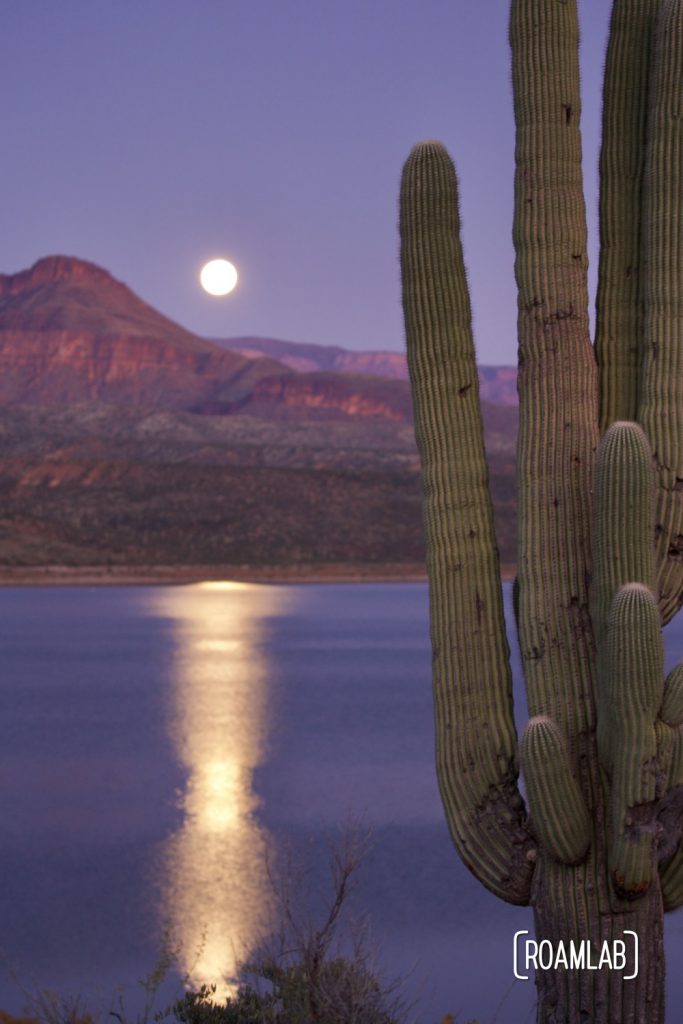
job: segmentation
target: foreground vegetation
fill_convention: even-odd
[[[84,996],[67,997],[46,990],[24,990],[26,1009],[20,1017],[0,1011],[0,1024],[102,1024],[111,1020],[123,1024],[329,1024],[409,1024],[417,1019],[415,1008],[405,997],[405,977],[385,981],[376,963],[377,953],[370,940],[367,918],[352,915],[351,898],[360,868],[370,849],[370,834],[351,824],[330,845],[328,891],[318,911],[311,906],[311,872],[285,853],[278,867],[267,865],[275,909],[276,928],[264,944],[243,963],[234,979],[216,979],[217,983],[231,981],[235,992],[224,1000],[217,997],[217,985],[193,986],[190,976],[180,980],[178,996],[160,1009],[162,991],[179,964],[180,952],[167,937],[155,968],[139,984],[142,1003],[133,1011],[120,993],[106,1007],[94,1008]],[[447,1013],[439,1024],[479,1024]]]

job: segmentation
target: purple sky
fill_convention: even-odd
[[[51,253],[66,253],[98,262],[167,315],[200,334],[222,336],[253,334],[358,348],[402,348],[397,229],[397,192],[402,163],[414,141],[439,137],[454,155],[461,179],[465,253],[472,289],[479,362],[516,362],[515,307],[511,242],[513,136],[507,31],[508,0],[240,0],[123,0],[116,2],[23,0],[4,5],[0,40],[3,107],[3,199],[0,226],[0,272],[12,273]],[[584,147],[593,272],[596,264],[595,238],[600,86],[610,0],[582,0]],[[231,297],[213,300],[200,290],[197,275],[202,262],[224,254],[240,268],[241,284]]]

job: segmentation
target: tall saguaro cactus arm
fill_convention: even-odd
[[[588,611],[586,568],[590,563],[590,496],[597,435],[597,373],[589,335],[587,280],[586,227],[582,183],[578,47],[579,33],[576,3],[550,3],[545,0],[512,0],[510,30],[516,135],[515,205],[513,231],[518,298],[520,430],[518,439],[517,472],[520,528],[519,535],[520,642],[531,715],[552,715],[573,746],[575,737],[590,730],[592,724],[591,633]]]
[[[454,166],[442,145],[428,142],[414,149],[403,171],[400,217],[403,299],[416,426],[423,467],[424,519],[428,547],[438,779],[451,833],[464,862],[490,890],[511,903],[528,903],[535,846],[527,829],[523,802],[517,789],[516,734],[512,712],[511,677],[481,419],[468,290],[460,241],[457,187]]]
[[[683,604],[683,1],[662,0],[655,35],[653,67],[649,92],[648,127],[643,188],[642,239],[642,300],[643,314],[638,418],[652,445],[657,478],[656,528],[659,604],[663,622],[668,622]]]
[[[615,420],[639,420],[651,441],[657,473],[657,548],[659,605],[664,624],[671,619],[683,602],[683,396],[683,188],[683,120],[680,113],[683,88],[683,6],[679,0],[618,0],[613,8],[605,78],[600,199],[601,244],[595,349],[600,372],[600,424],[603,431]]]
[[[636,419],[641,348],[639,339],[642,325],[640,311],[641,225],[640,209],[644,174],[649,84],[656,19],[662,0],[630,0],[613,5],[605,74],[602,141],[600,159],[600,257],[596,306],[595,352],[600,372],[600,426],[603,431],[614,421],[632,421]]]

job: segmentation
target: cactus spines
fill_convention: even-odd
[[[571,769],[565,742],[559,730],[550,718],[539,716],[528,721],[520,745],[520,758],[527,791],[534,831],[550,854],[557,860],[566,864],[577,864],[586,856],[590,841],[590,824],[584,797]]]
[[[512,715],[509,668],[483,444],[454,167],[442,145],[432,142],[415,147],[404,168],[401,190],[401,257],[404,311],[417,437],[422,460],[430,594],[438,775],[449,827],[463,860],[492,891],[512,902],[532,902],[538,936],[551,941],[578,938],[595,943],[637,929],[647,972],[634,982],[584,971],[537,975],[539,1024],[663,1023],[663,910],[683,904],[683,667],[663,678],[661,628],[683,601],[683,345],[680,337],[683,246],[683,0],[614,0],[605,88],[601,202],[601,255],[596,345],[591,346],[587,318],[586,243],[579,126],[578,27],[576,0],[511,0],[510,34],[516,130],[514,238],[518,295],[520,427],[518,446],[519,550],[514,602],[530,715],[519,750],[531,812],[529,819],[516,785],[517,744]]]

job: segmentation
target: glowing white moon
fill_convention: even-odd
[[[224,259],[214,259],[204,265],[200,273],[201,285],[207,293],[216,296],[223,296],[228,294],[235,288],[238,278],[238,271],[232,263]]]

